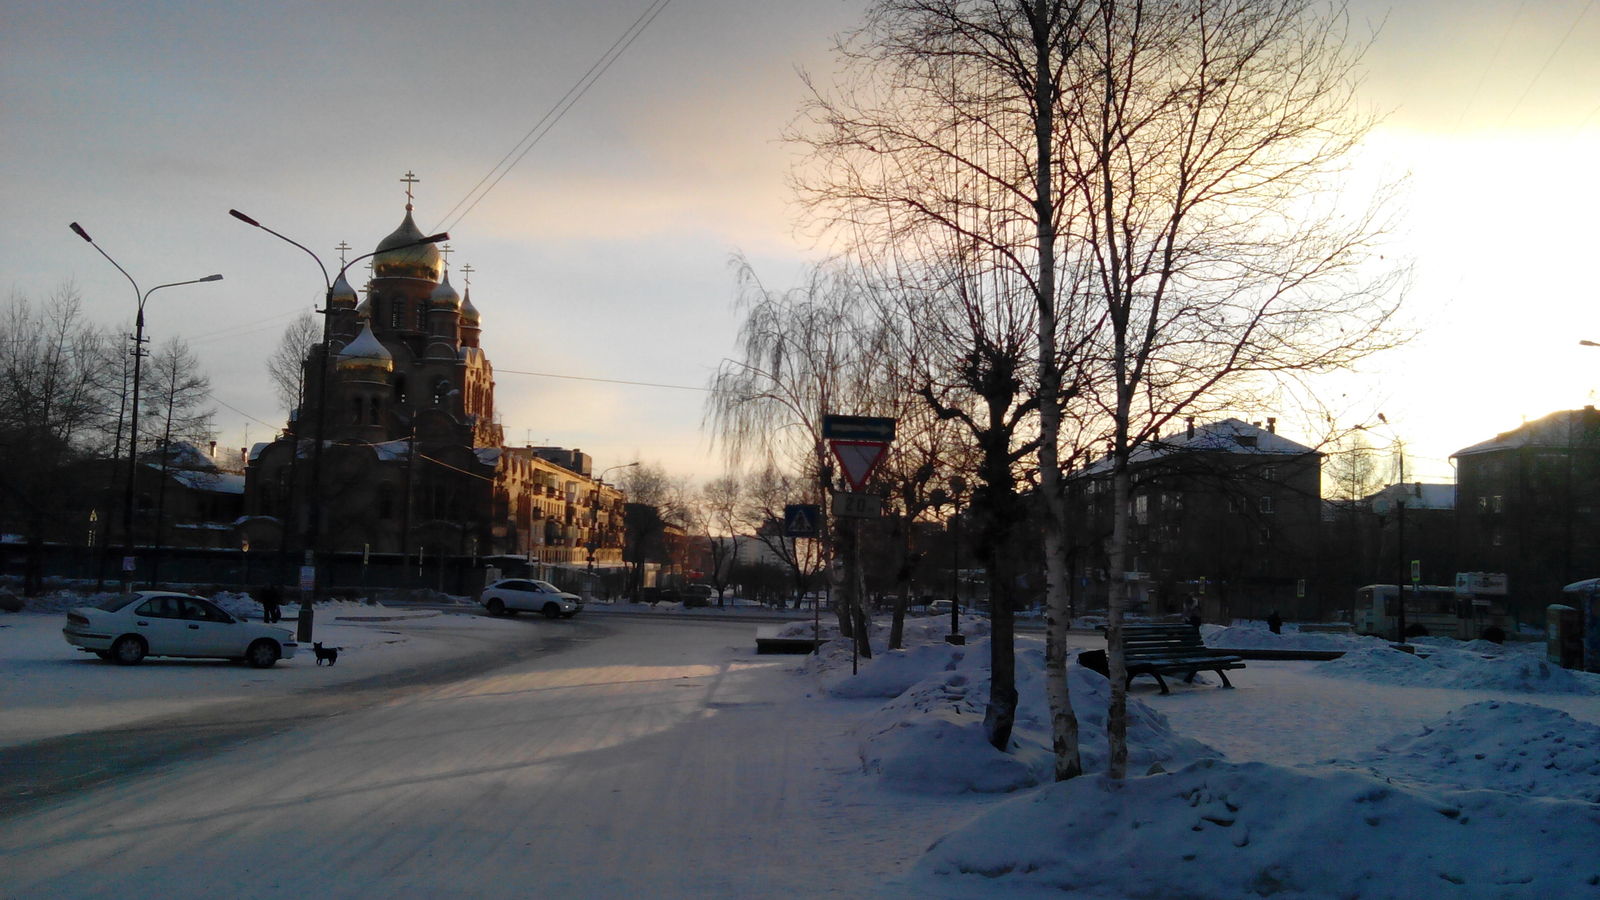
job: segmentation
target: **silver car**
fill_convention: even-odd
[[[548,582],[528,579],[511,578],[495,581],[484,588],[480,595],[480,602],[493,616],[512,615],[522,611],[539,612],[549,618],[570,618],[582,610],[582,600],[576,595],[562,591]]]
[[[205,598],[175,592],[143,591],[114,597],[94,607],[77,607],[68,612],[63,635],[68,644],[122,665],[136,665],[148,656],[240,659],[257,668],[269,668],[280,659],[293,658],[298,646],[292,633],[284,629],[237,619]]]

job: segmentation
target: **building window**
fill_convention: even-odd
[[[1274,510],[1273,496],[1266,495],[1259,498],[1258,508],[1260,513],[1265,514],[1272,514]]]
[[[1271,543],[1273,535],[1272,529],[1270,525],[1261,525],[1258,532],[1258,541],[1261,545],[1265,545]]]
[[[1493,495],[1491,502],[1491,508],[1494,513],[1499,513],[1503,512],[1503,495]]]
[[[362,397],[352,398],[351,417],[352,423],[358,425],[362,423],[363,403]]]
[[[1489,507],[1488,504],[1488,496],[1479,496],[1477,499],[1477,504],[1480,512],[1487,512]]]
[[[1262,480],[1272,481],[1277,479],[1276,466],[1267,466],[1262,468],[1261,473]]]
[[[1133,514],[1137,523],[1141,525],[1147,525],[1149,520],[1148,499],[1148,495],[1139,495],[1133,499]]]
[[[404,306],[402,302],[397,299],[391,306],[391,327],[397,330],[403,327],[404,316]]]
[[[379,398],[375,396],[370,398],[369,413],[369,424],[378,425],[381,420],[381,403]]]

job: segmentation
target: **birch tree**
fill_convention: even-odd
[[[1065,160],[1079,195],[1070,246],[1088,273],[1109,325],[1102,348],[1105,379],[1093,399],[1111,424],[1112,530],[1109,551],[1110,775],[1122,778],[1126,769],[1125,666],[1120,638],[1128,587],[1130,453],[1178,417],[1223,404],[1249,405],[1276,382],[1336,369],[1395,342],[1388,325],[1396,303],[1397,273],[1371,267],[1385,227],[1376,204],[1352,208],[1340,202],[1342,163],[1371,124],[1354,113],[1358,49],[1349,41],[1341,11],[1304,0],[1189,0],[1178,2],[1100,0],[1082,20],[1066,109],[1073,146]]]

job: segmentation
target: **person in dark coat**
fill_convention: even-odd
[[[281,593],[276,585],[270,584],[260,590],[257,598],[263,609],[263,622],[274,623],[281,621]]]
[[[1275,634],[1280,634],[1283,621],[1275,609],[1269,615],[1266,620],[1270,631]]]

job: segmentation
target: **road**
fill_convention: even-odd
[[[609,897],[862,896],[987,801],[898,799],[848,776],[858,765],[848,723],[868,706],[807,698],[812,682],[791,672],[795,657],[755,657],[748,623],[592,619],[558,623],[528,621],[529,642],[501,666],[465,661],[454,671],[421,672],[338,694],[304,695],[273,713],[186,723],[192,739],[180,745],[161,735],[123,735],[140,761],[86,778],[63,763],[49,800],[0,820],[0,897],[374,896]],[[78,749],[115,753],[103,734],[83,737]]]

